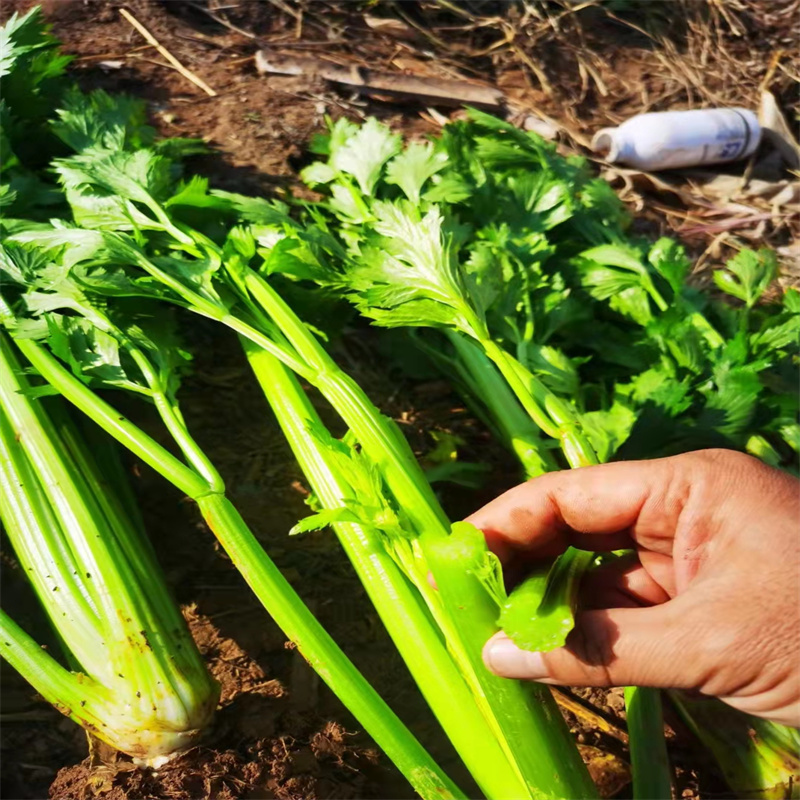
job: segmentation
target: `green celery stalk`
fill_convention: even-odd
[[[479,659],[483,644],[497,629],[498,603],[477,574],[463,574],[457,559],[472,556],[457,546],[447,550],[452,538],[448,521],[409,446],[397,427],[380,413],[357,384],[339,368],[316,339],[269,284],[252,271],[245,279],[252,297],[310,368],[304,371],[310,381],[329,400],[373,462],[377,465],[398,505],[408,517],[417,532],[425,563],[406,570],[426,600],[473,692],[505,749],[533,796],[591,797],[596,792],[554,701],[548,691],[537,694],[535,689],[491,675]],[[476,619],[456,611],[457,598],[467,599]],[[426,588],[429,568],[440,591],[434,595]],[[481,535],[481,554],[487,550]]]
[[[167,590],[148,541],[103,480],[98,467],[68,420],[57,415],[55,424],[42,403],[24,394],[30,389],[6,336],[0,335],[0,516],[19,560],[30,579],[42,605],[78,671],[68,672],[3,613],[0,652],[48,701],[99,738],[141,760],[154,763],[196,743],[206,731],[218,699],[218,688],[208,673],[181,616]]]
[[[511,593],[503,606],[499,622],[504,631],[518,647],[532,651],[546,651],[563,646],[575,623],[574,610],[577,604],[580,579],[595,557],[593,553],[571,547],[551,563],[540,569],[536,569],[518,586]]]
[[[263,605],[304,656],[423,798],[464,798],[463,794],[440,769],[416,739],[380,697],[322,627],[269,557],[224,493],[224,486],[218,475],[205,477],[172,455],[71,374],[42,346],[34,340],[21,338],[16,340],[20,349],[38,372],[71,403],[195,501],[208,525]],[[214,469],[191,438],[172,402],[157,385],[152,385],[156,408],[173,435],[180,431],[177,441],[183,451],[192,455],[192,462],[201,462],[205,472]],[[8,322],[10,313],[6,308],[4,316]]]
[[[350,522],[334,522],[332,526],[389,633],[427,701],[481,789],[491,798],[516,798],[524,796],[526,789],[520,782],[474,701],[467,686],[447,651],[429,614],[380,539],[380,534],[366,526]],[[348,500],[347,479],[338,475],[336,466],[308,429],[322,425],[317,413],[292,373],[276,359],[247,340],[242,341],[248,360],[299,463],[322,507],[331,510],[343,508]]]
[[[800,798],[800,731],[739,712],[718,700],[707,698],[695,700],[680,692],[669,692],[669,698],[686,724],[711,753],[729,784],[741,798],[763,798],[767,800],[784,800]]]
[[[624,691],[628,729],[630,740],[630,750],[633,779],[633,800],[669,800],[672,796],[670,767],[664,734],[664,730],[661,693],[657,690],[639,687],[626,687]]]
[[[598,464],[598,459],[594,449],[582,430],[577,415],[569,404],[549,390],[542,382],[510,354],[489,337],[479,340],[484,352],[495,364],[506,379],[510,387],[532,419],[542,431],[558,441],[570,467],[578,467]]]
[[[502,438],[518,458],[528,479],[558,469],[558,465],[540,435],[540,430],[523,408],[507,382],[477,343],[455,331],[447,330],[445,334],[456,352],[454,366],[475,406],[483,405],[489,410],[488,419],[490,426],[497,428]]]
[[[483,533],[467,523],[455,523],[449,537],[438,540],[427,549],[426,556],[436,580],[446,613],[465,644],[464,652],[482,695],[496,717],[498,735],[502,736],[527,783],[532,798],[576,798],[597,796],[595,788],[548,688],[537,683],[509,680],[490,673],[482,662],[481,647],[497,630],[497,598],[491,596],[487,572],[487,550]]]

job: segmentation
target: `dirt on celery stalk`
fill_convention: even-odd
[[[219,93],[209,98],[167,65],[120,16],[118,0],[44,0],[45,13],[68,52],[76,56],[71,72],[83,87],[134,94],[149,101],[153,123],[163,135],[205,138],[221,154],[194,159],[192,167],[224,189],[271,195],[298,186],[297,173],[312,134],[323,128],[323,115],[361,117],[374,114],[409,136],[438,131],[437,118],[418,105],[355,100],[323,83],[294,77],[258,77],[251,62],[257,43],[212,17],[294,52],[442,77],[465,76],[489,80],[580,136],[641,111],[643,103],[656,108],[709,102],[711,94],[731,105],[750,105],[771,60],[792,38],[791,3],[734,0],[724,5],[729,22],[709,3],[709,33],[725,35],[707,51],[702,83],[693,83],[692,47],[704,31],[675,29],[674,51],[633,31],[628,22],[671,34],[658,12],[620,3],[626,22],[616,22],[598,2],[558,20],[557,2],[524,19],[512,13],[490,22],[500,3],[465,4],[473,19],[454,17],[433,2],[405,3],[394,30],[405,34],[377,33],[366,17],[397,17],[397,4],[361,4],[127,0],[125,6],[166,48]],[[194,508],[142,466],[129,460],[128,468],[168,578],[215,676],[223,685],[222,707],[210,741],[155,773],[133,768],[129,761],[90,751],[80,729],[40,702],[13,672],[2,669],[1,797],[14,798],[176,798],[410,798],[410,790],[285,641],[204,528]],[[279,564],[335,636],[457,781],[468,786],[447,743],[442,740],[331,534],[285,535],[306,507],[299,473],[233,340],[210,323],[186,332],[199,357],[181,395],[185,412],[202,445],[222,471],[237,505]],[[432,380],[412,388],[398,383],[361,328],[336,354],[382,408],[397,419],[420,455],[434,448],[430,430],[450,431],[465,440],[460,459],[489,462],[492,478],[480,491],[448,486],[443,500],[454,519],[516,482],[516,468],[441,381]],[[625,741],[603,730],[596,716],[564,713],[605,796],[627,797]],[[640,228],[681,236],[710,266],[725,242],[688,224],[697,208],[685,208],[678,198],[634,193]],[[670,741],[678,797],[725,796],[724,785],[678,722]],[[573,693],[624,733],[624,718],[617,691],[579,690]],[[14,611],[28,603],[11,561],[3,561],[3,606]],[[784,247],[792,219],[778,215],[758,228],[768,243]],[[777,64],[769,84],[780,101],[792,97],[789,60]],[[5,0],[0,20],[35,4],[30,0]],[[124,408],[143,427],[150,420],[146,407],[130,402]],[[725,27],[753,17],[746,34],[728,35]],[[749,228],[735,228],[730,236],[748,238]],[[742,74],[736,64],[758,64]],[[29,606],[21,619],[33,623]]]

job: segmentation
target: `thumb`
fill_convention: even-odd
[[[699,658],[693,658],[685,617],[680,620],[674,600],[658,606],[647,608],[619,608],[587,611],[577,614],[575,629],[570,633],[566,646],[547,652],[533,652],[521,650],[502,632],[491,638],[484,647],[483,658],[488,669],[502,677],[534,680],[549,684],[577,686],[609,686],[632,685],[665,688],[692,688],[702,679],[693,673],[700,668]]]

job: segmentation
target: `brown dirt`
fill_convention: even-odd
[[[642,110],[642,90],[653,109],[709,98],[708,91],[730,99],[735,77],[708,70],[700,87],[663,65],[656,42],[607,16],[563,15],[557,3],[532,4],[533,17],[496,3],[466,3],[471,19],[409,3],[363,7],[382,16],[399,13],[412,35],[404,40],[371,31],[358,4],[235,3],[133,0],[124,5],[178,58],[219,93],[210,98],[167,65],[119,15],[119,1],[50,0],[44,8],[66,50],[76,56],[72,72],[84,87],[131,93],[149,100],[154,124],[164,136],[203,136],[218,153],[196,163],[218,186],[247,193],[275,194],[297,186],[297,170],[311,134],[323,127],[323,114],[376,115],[410,135],[435,132],[438,122],[421,107],[355,99],[303,78],[257,76],[252,64],[253,40],[215,22],[207,11],[290,52],[322,54],[340,63],[367,63],[449,77],[459,74],[503,85],[521,107],[536,108],[564,125],[573,144],[595,127]],[[130,474],[168,579],[222,691],[221,707],[209,741],[154,774],[93,746],[88,757],[86,740],[77,727],[38,701],[17,675],[3,669],[2,798],[94,798],[328,798],[411,797],[410,790],[327,689],[322,686],[248,590],[192,507],[141,464],[129,461]],[[273,426],[237,346],[209,323],[186,332],[199,359],[182,393],[185,414],[200,443],[222,472],[235,503],[286,575],[359,666],[457,782],[470,786],[447,742],[443,741],[332,536],[323,534],[288,538],[285,533],[305,511],[303,483],[287,447]],[[490,462],[492,479],[480,493],[448,487],[442,499],[456,518],[515,481],[516,470],[441,382],[404,385],[388,374],[368,342],[349,339],[336,353],[386,412],[398,420],[421,455],[433,446],[430,429],[454,431],[466,441],[463,459]],[[565,714],[607,795],[630,796],[622,738],[602,732],[590,718]],[[741,63],[752,52],[753,74],[740,81],[740,102],[749,101],[765,70],[762,48],[780,41],[790,20],[774,11],[780,3],[745,3],[748,15],[774,19],[764,36],[724,37],[726,63]],[[723,790],[714,769],[699,763],[695,745],[676,722],[671,744],[679,796],[717,795]],[[624,716],[614,693],[580,692],[587,704],[624,731]],[[154,418],[125,398],[113,399],[150,433],[160,436]],[[10,566],[3,593],[25,609],[25,588]],[[674,214],[655,210],[649,218],[655,232],[673,227]],[[29,0],[4,3],[2,16],[33,5]],[[781,99],[789,96],[780,70],[771,85]],[[32,615],[21,620],[46,639]],[[664,35],[673,28],[661,19]]]

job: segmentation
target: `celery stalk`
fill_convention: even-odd
[[[740,798],[763,798],[767,800],[783,800],[800,798],[800,731],[742,713],[717,700],[708,698],[694,700],[679,692],[669,692],[669,698],[684,721],[711,753],[729,784]]]
[[[389,633],[427,701],[481,789],[491,798],[515,798],[524,796],[525,791],[479,710],[429,615],[375,531],[366,526],[350,522],[335,522],[332,526]],[[243,345],[250,364],[298,461],[322,507],[331,510],[344,507],[348,497],[346,480],[339,476],[335,466],[308,429],[322,424],[316,411],[290,371],[265,351],[243,339]]]
[[[363,449],[380,470],[393,497],[417,533],[423,563],[407,566],[407,573],[427,601],[468,684],[506,752],[532,796],[594,797],[594,788],[551,695],[491,675],[479,659],[484,641],[497,630],[498,603],[476,573],[463,573],[458,559],[472,557],[460,549],[451,535],[450,526],[407,442],[394,424],[382,416],[363,391],[335,362],[269,284],[253,272],[246,278],[252,297],[310,367],[310,380],[333,405]],[[427,570],[431,570],[440,592],[432,593],[427,586]],[[455,611],[466,597],[475,617]],[[456,575],[460,575],[451,593],[450,586]]]
[[[266,609],[313,667],[425,800],[465,797],[455,786],[330,637],[277,568],[224,494],[224,488],[218,475],[205,478],[167,451],[71,374],[43,347],[32,339],[17,339],[18,346],[38,372],[69,401],[78,407],[95,422],[195,501],[209,526]],[[156,407],[172,431],[182,424],[174,406],[162,397]],[[184,453],[193,453],[196,460],[201,453],[184,426],[179,443]],[[213,468],[206,459],[205,469]]]
[[[664,734],[661,692],[655,689],[638,687],[626,687],[624,693],[628,727],[633,780],[633,796],[635,800],[668,800],[672,797],[669,762]]]
[[[154,761],[195,744],[207,730],[218,696],[218,688],[207,672],[183,620],[168,593],[147,540],[102,480],[99,469],[68,420],[50,417],[43,402],[30,399],[24,392],[29,388],[6,336],[0,336],[0,516],[16,553],[56,631],[80,671],[70,673],[31,640],[7,615],[3,614],[1,652],[51,703],[105,742],[144,761]]]
[[[523,408],[507,382],[477,343],[457,332],[448,330],[446,334],[456,352],[454,366],[465,385],[475,405],[484,405],[489,409],[488,420],[490,426],[498,428],[501,437],[508,445],[522,464],[526,478],[532,478],[558,468],[557,463],[540,434],[540,430]]]

